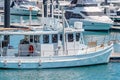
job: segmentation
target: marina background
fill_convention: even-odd
[[[119,80],[120,78],[120,71],[119,66],[120,68],[120,64],[119,62],[114,63],[110,62],[111,63],[99,65],[87,66],[79,67],[69,68],[65,68],[49,69],[42,69],[38,70],[40,69],[26,70],[11,70],[7,69],[9,70],[1,69],[0,72],[0,80]],[[85,31],[84,34],[86,36],[86,40],[88,41],[97,39],[100,43],[101,42],[104,40],[105,36],[110,37],[111,37],[112,40],[114,36],[116,38],[114,35],[117,35],[117,39],[118,37],[120,41],[120,37],[119,30],[111,30],[109,31]],[[16,36],[12,36],[12,38],[11,38],[13,42],[10,43],[14,45],[14,48],[17,48],[18,42],[15,42],[16,40],[13,39],[21,39],[23,36],[17,38],[13,38]],[[19,20],[20,16],[17,16],[11,15],[12,19],[11,21],[15,22],[17,19],[19,23]],[[24,20],[28,20],[29,18],[30,17],[26,16],[22,18],[24,18]],[[36,18],[38,17],[33,17],[34,20],[38,19]]]
[[[0,80],[119,80],[120,78],[120,63],[115,63],[109,62],[111,63],[99,65],[87,66],[71,68],[66,68],[50,69],[33,70],[7,70],[3,69],[3,71],[1,68],[0,73]],[[95,31],[85,31],[84,33],[86,37],[87,42],[88,40],[92,40],[96,39],[99,41],[97,42],[102,42],[106,36],[111,38],[112,39],[116,39],[116,38],[120,40],[120,35],[119,30],[111,30],[107,31],[103,31],[99,32]],[[11,16],[11,22],[20,22],[20,17],[22,16],[12,15]],[[29,20],[29,16],[25,16],[22,18],[26,21],[28,21]],[[19,43],[18,42],[11,42],[11,44],[14,44],[15,49],[17,46],[15,45]],[[33,20],[37,20],[38,18],[36,16],[32,16]],[[22,37],[22,36],[18,38],[19,39],[23,38]],[[14,35],[13,38],[10,39],[12,39],[15,41],[14,39]],[[116,36],[117,34],[117,38]]]

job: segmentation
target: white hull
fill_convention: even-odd
[[[37,69],[42,68],[53,68],[68,67],[82,66],[89,65],[93,65],[98,64],[107,63],[109,62],[109,58],[112,51],[112,45],[110,46],[105,48],[101,50],[97,51],[93,53],[89,53],[87,54],[86,52],[86,54],[71,56],[61,56],[47,57],[41,58],[43,57],[39,58],[41,57],[4,57],[6,58],[2,57],[0,59],[0,68],[6,68],[21,69],[35,69],[39,68]]]
[[[112,26],[113,24],[102,22],[97,21],[99,22],[95,21],[89,20],[84,20],[80,19],[82,20],[78,19],[80,20],[75,19],[71,19],[70,18],[69,23],[73,25],[75,23],[73,22],[80,21],[78,22],[83,22],[84,25],[83,26],[84,29],[87,30],[109,30]]]

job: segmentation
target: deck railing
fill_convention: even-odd
[[[100,46],[92,47],[88,47],[80,49],[66,49],[66,51],[61,50],[63,49],[58,50],[60,49],[56,50],[44,50],[40,51],[36,50],[33,51],[35,52],[31,53],[27,50],[18,50],[18,52],[13,51],[15,50],[12,51],[11,49],[7,51],[7,56],[12,56],[21,57],[21,56],[25,57],[29,56],[27,57],[34,56],[46,57],[59,56],[71,55],[75,55],[84,54],[82,55],[86,54],[98,51],[103,49],[109,45],[111,45],[111,43],[107,43],[109,44],[104,45],[106,44],[101,44]],[[1,53],[3,53],[3,51],[0,53],[1,57],[3,57],[3,55]],[[12,54],[13,52],[13,55],[8,55],[11,54]],[[16,53],[18,54],[15,54]]]

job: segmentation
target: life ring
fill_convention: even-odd
[[[29,53],[33,53],[34,52],[34,48],[33,45],[30,45],[29,48]]]

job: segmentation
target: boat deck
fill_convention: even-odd
[[[102,46],[98,46],[94,48],[84,49],[86,50],[80,50],[80,52],[77,52],[81,54],[65,54],[60,55],[62,54],[58,55],[50,56],[46,57],[42,56],[44,57],[36,56],[31,56],[33,55],[29,56],[15,56],[15,52],[19,52],[18,51],[13,49],[9,49],[8,53],[9,51],[11,54],[7,56],[1,57],[1,60],[2,58],[4,62],[5,61],[7,60],[7,62],[20,62],[18,61],[25,62],[37,62],[41,60],[44,62],[48,61],[52,61],[57,60],[57,61],[62,60],[66,59],[64,60],[78,59],[78,56],[76,55],[78,55],[82,54],[80,55],[89,54],[93,52],[100,51],[107,48],[107,47]],[[71,56],[73,57],[70,57]],[[61,58],[58,58],[59,57]]]

